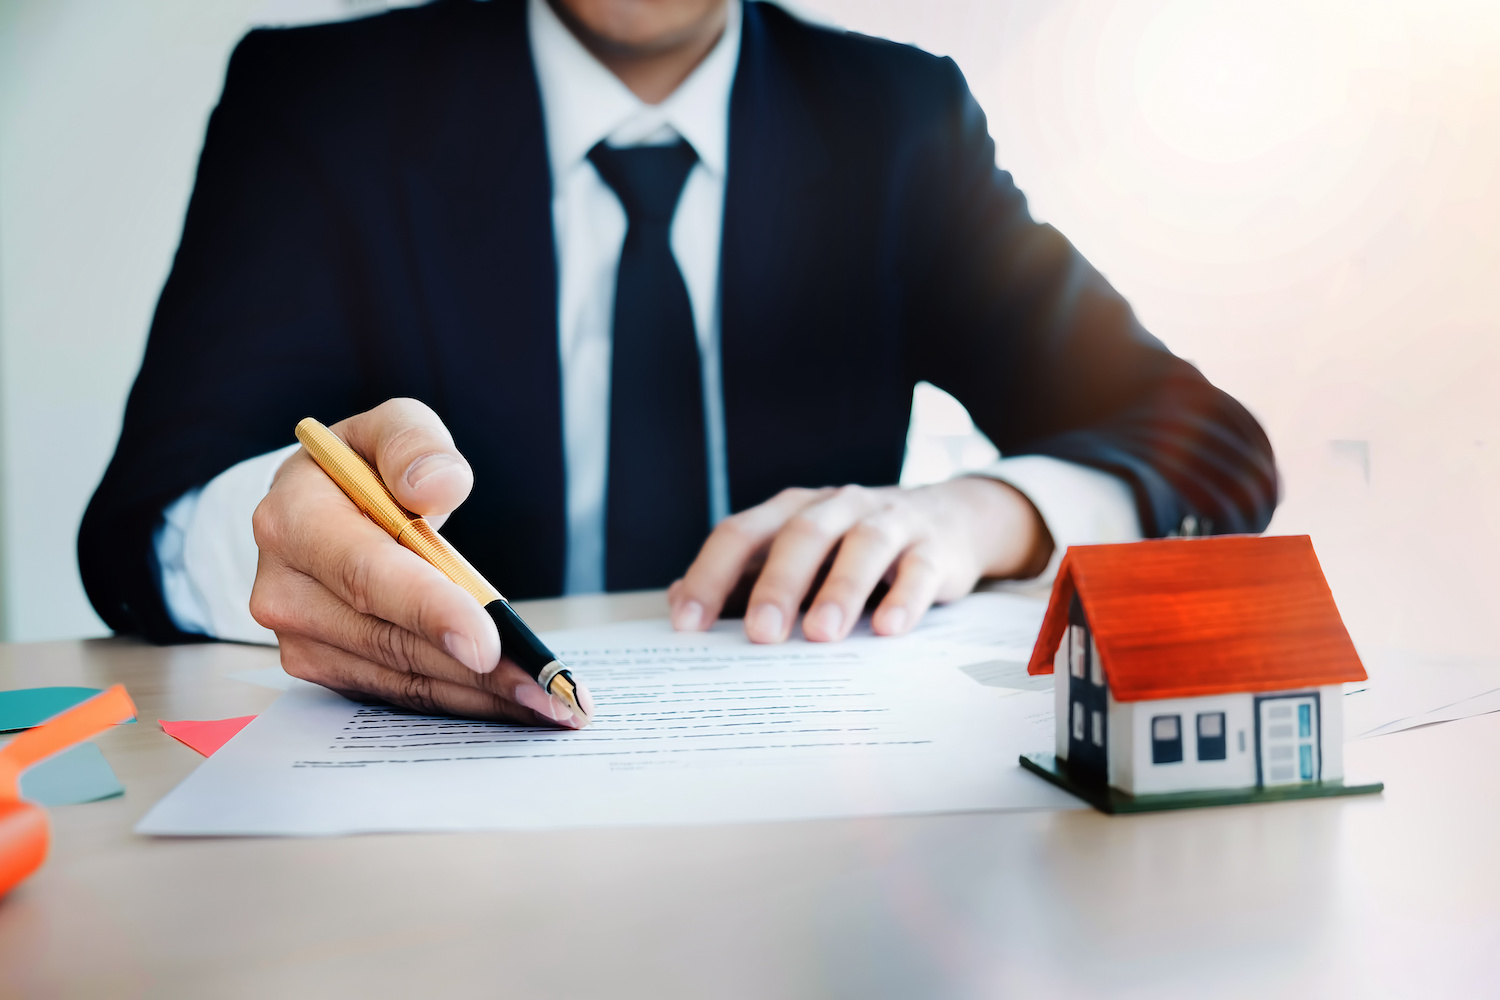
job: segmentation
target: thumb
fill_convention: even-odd
[[[398,502],[415,513],[427,516],[447,516],[465,500],[473,487],[472,469],[456,448],[448,430],[430,407],[414,399],[396,398],[332,426],[351,448],[372,462]]]

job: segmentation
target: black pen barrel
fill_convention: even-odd
[[[507,656],[520,666],[531,676],[539,679],[543,670],[557,659],[554,655],[519,616],[504,598],[489,602],[485,608],[496,624],[501,642],[502,655]]]

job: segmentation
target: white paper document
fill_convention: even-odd
[[[1378,649],[1371,651],[1361,650],[1361,657],[1369,675],[1368,681],[1346,685],[1344,703],[1345,729],[1351,738],[1365,738],[1390,734],[1415,727],[1456,720],[1500,710],[1500,659],[1436,655],[1400,650]]]
[[[860,633],[842,643],[759,646],[746,642],[739,622],[724,622],[708,633],[675,634],[665,622],[642,622],[552,633],[543,637],[592,689],[599,711],[588,729],[572,732],[419,715],[381,705],[360,705],[313,686],[296,685],[151,810],[137,829],[155,835],[322,835],[388,831],[478,830],[737,822],[1040,807],[1077,807],[1080,802],[1019,768],[1017,756],[1052,746],[1052,696],[1024,674],[1024,658],[1040,624],[1042,608],[1035,601],[1006,595],[977,595],[936,612],[930,622],[907,638],[883,639]]]

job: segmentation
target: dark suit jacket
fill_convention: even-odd
[[[237,48],[208,131],[180,247],[159,303],[116,453],[82,523],[78,554],[92,604],[112,628],[160,641],[184,640],[165,613],[151,537],[166,504],[241,460],[285,445],[303,415],[331,422],[403,394],[433,405],[474,467],[475,491],[444,531],[506,594],[521,598],[559,594],[565,560],[564,474],[549,165],[522,0],[447,1],[332,26],[251,32]],[[984,117],[954,63],[908,47],[805,25],[774,6],[749,1],[733,92],[722,257],[722,363],[732,508],[754,506],[787,485],[892,484],[899,476],[914,383],[923,378],[955,395],[1004,454],[1047,454],[1114,472],[1131,484],[1147,534],[1167,534],[1190,515],[1220,531],[1260,531],[1276,504],[1276,476],[1268,440],[1248,412],[1148,334],[1108,283],[1051,227],[1034,223],[1009,175],[998,169]]]

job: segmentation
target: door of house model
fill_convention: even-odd
[[[1293,784],[1320,780],[1320,727],[1318,694],[1257,698],[1259,747],[1259,765],[1261,784],[1265,786]]]

